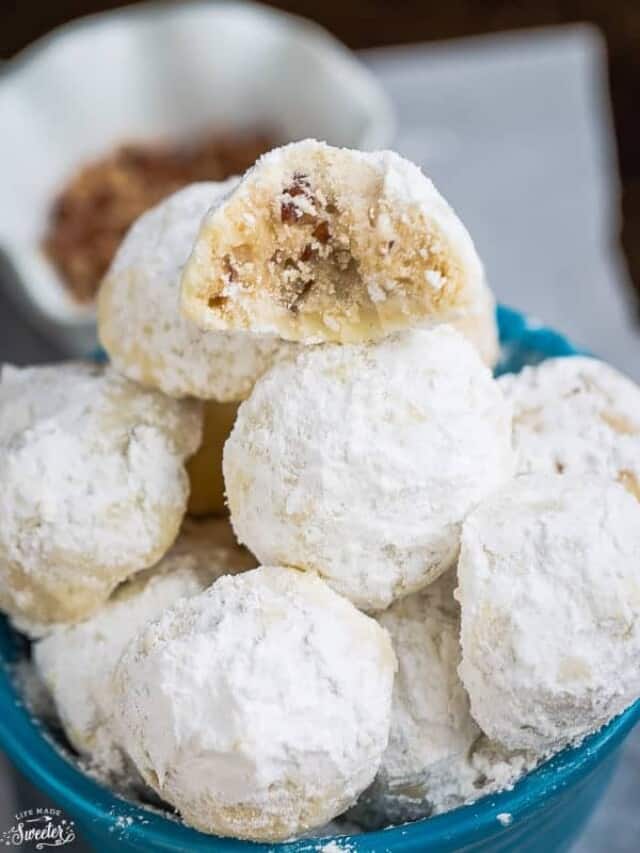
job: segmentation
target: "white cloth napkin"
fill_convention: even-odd
[[[363,58],[380,77],[398,111],[397,149],[421,164],[466,223],[485,262],[489,278],[500,301],[526,311],[570,335],[574,341],[640,379],[640,333],[634,327],[627,270],[617,240],[619,228],[619,182],[607,86],[605,45],[599,33],[587,24],[567,27],[363,52]]]

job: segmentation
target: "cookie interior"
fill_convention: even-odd
[[[225,205],[205,223],[183,278],[184,310],[204,328],[247,329],[307,343],[326,341],[353,342],[372,340],[415,323],[417,318],[443,315],[460,306],[465,296],[462,266],[438,224],[428,216],[422,204],[391,204],[384,186],[385,172],[351,152],[321,147],[312,154],[283,157],[274,165],[258,166]]]

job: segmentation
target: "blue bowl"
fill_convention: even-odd
[[[586,739],[579,747],[565,750],[522,779],[511,791],[482,798],[475,803],[440,816],[399,827],[336,840],[338,847],[353,853],[419,853],[452,853],[458,851],[537,853],[556,853],[568,849],[584,825],[610,779],[616,763],[618,748],[640,718],[640,700],[600,731]],[[243,853],[310,853],[321,850],[328,840],[314,839],[275,845],[259,845],[208,836],[189,829],[174,819],[125,801],[85,775],[55,747],[23,705],[10,677],[10,665],[26,653],[26,643],[4,620],[0,622],[0,657],[5,665],[0,668],[0,746],[27,777],[52,798],[66,812],[97,851],[141,851]],[[578,352],[562,335],[536,324],[511,309],[500,308],[498,314],[503,352],[498,372],[514,371],[549,357],[574,355]]]

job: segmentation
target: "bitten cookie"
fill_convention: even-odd
[[[640,696],[640,575],[637,568],[640,551],[640,504],[618,484],[590,476],[528,475],[519,477],[482,504],[464,522],[458,571],[463,655],[459,673],[470,696],[472,714],[487,735],[510,749],[531,749],[539,753],[573,743],[601,727]]]
[[[141,573],[119,586],[111,598],[88,620],[73,626],[59,628],[33,646],[33,655],[37,669],[53,697],[62,725],[72,745],[103,774],[107,773],[117,781],[132,773],[112,726],[113,673],[120,656],[144,625],[156,618],[167,608],[181,599],[201,592],[222,574],[233,574],[255,566],[255,559],[237,544],[228,522],[220,520],[201,522],[187,521],[175,545],[156,566]]]
[[[395,660],[388,636],[378,624],[335,593],[317,576],[279,567],[264,567],[233,577],[221,577],[208,591],[175,605],[142,631],[123,655],[116,671],[116,717],[125,747],[146,782],[178,810],[187,823],[203,831],[253,840],[280,841],[320,826],[344,811],[373,779],[387,741]]]
[[[586,357],[550,359],[535,367],[525,367],[520,373],[504,375],[499,381],[506,397],[512,402],[514,409],[514,438],[520,472],[588,473],[606,476],[621,483],[640,500],[640,388],[632,381],[602,361]]]
[[[453,211],[418,167],[390,151],[369,153],[337,148],[310,139],[276,149],[263,156],[228,197],[212,208],[205,219],[182,277],[182,303],[185,314],[205,330],[249,330],[307,344],[323,342],[360,342],[378,339],[400,329],[440,320],[451,321],[476,309],[485,284],[482,266],[470,236]]]
[[[173,401],[158,393],[141,389],[110,369],[76,362],[61,365],[20,369],[6,366],[2,370],[0,386],[0,607],[23,629],[36,634],[59,622],[74,622],[87,616],[108,598],[115,586],[130,575],[157,562],[175,541],[188,500],[188,481],[183,462],[197,449],[201,436],[202,411],[199,403]]]
[[[278,364],[257,383],[250,398],[242,404],[224,451],[223,468],[232,522],[238,536],[263,563],[290,565],[319,572],[334,588],[364,610],[384,609],[395,599],[422,588],[453,564],[457,556],[461,522],[470,509],[513,474],[510,411],[497,385],[471,345],[450,326],[441,326],[428,330],[411,330],[368,345],[323,345],[303,349],[294,361]]]
[[[457,319],[452,320],[451,324],[467,338],[476,348],[486,365],[493,368],[499,360],[500,352],[499,332],[496,315],[496,303],[494,295],[487,283],[484,283],[479,293],[464,314]]]
[[[257,378],[284,348],[283,344],[274,338],[255,335],[220,332],[204,333],[180,314],[179,284],[181,269],[188,257],[205,212],[234,188],[238,180],[234,178],[222,183],[205,182],[193,184],[177,192],[139,218],[123,240],[99,292],[98,317],[100,339],[114,366],[131,379],[175,397],[191,396],[224,402],[240,400],[247,396]]]

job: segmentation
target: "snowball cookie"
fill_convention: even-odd
[[[403,822],[419,819],[452,806],[448,801],[454,799],[453,805],[459,805],[456,796],[468,753],[481,732],[470,715],[468,697],[457,673],[460,656],[458,607],[452,594],[456,583],[455,570],[450,570],[423,591],[396,602],[377,619],[389,633],[398,662],[398,672],[394,684],[390,735],[377,778],[358,805],[355,816],[369,826]]]
[[[200,448],[187,464],[190,483],[190,494],[188,508],[189,513],[197,516],[227,514],[222,467],[223,446],[232,428],[237,413],[238,403],[219,403],[207,401],[204,406],[203,439]]]
[[[303,349],[292,363],[279,363],[258,382],[250,398],[242,404],[224,451],[223,466],[228,502],[235,532],[263,564],[280,563],[314,570],[363,610],[384,609],[395,599],[424,587],[451,565],[457,557],[461,520],[474,505],[513,474],[510,412],[497,385],[471,345],[449,325],[427,329],[410,330],[367,345],[325,345]]]
[[[371,153],[335,148],[310,139],[273,150],[260,158],[235,189],[207,214],[182,277],[183,308],[186,315],[205,330],[249,330],[303,343],[367,341],[380,338],[393,331],[466,313],[475,303],[484,284],[483,269],[470,236],[451,208],[417,166],[389,151]]]
[[[636,384],[602,361],[586,357],[549,359],[538,366],[525,368],[522,372],[503,376],[500,380],[503,391],[514,405],[514,439],[521,472],[591,473],[617,479],[640,500],[640,389]]]
[[[201,406],[194,402],[178,402],[153,391],[145,391],[107,368],[77,362],[60,365],[19,369],[5,365],[0,376],[0,607],[23,629],[36,634],[57,623],[79,621],[96,609],[122,579],[157,562],[174,542],[187,505],[188,481],[183,461],[197,449],[201,436]]]
[[[134,224],[123,241],[100,289],[98,300],[98,323],[100,340],[115,367],[126,376],[149,387],[156,388],[173,397],[191,396],[222,401],[237,401],[247,396],[257,378],[284,346],[274,338],[221,332],[204,333],[181,315],[179,308],[179,280],[181,270],[189,254],[204,213],[235,186],[237,178],[221,183],[206,182],[193,184],[177,192],[141,216]]]
[[[175,545],[155,567],[142,572],[119,586],[110,599],[88,620],[73,626],[59,628],[33,646],[33,655],[38,672],[53,696],[60,719],[69,740],[100,774],[120,779],[131,772],[114,732],[111,720],[113,693],[112,680],[113,672],[121,654],[142,627],[179,599],[200,593],[222,574],[238,572],[255,566],[255,560],[236,543],[229,523],[223,520],[209,520],[205,522],[187,521]]]
[[[470,714],[468,697],[457,673],[461,655],[459,636],[460,621],[459,608],[453,596],[456,579],[455,570],[450,570],[426,589],[396,602],[378,618],[379,623],[389,632],[398,661],[398,670],[393,691],[390,737],[377,778],[348,815],[369,829],[376,829],[388,824],[398,824],[444,812],[511,785],[532,763],[529,756],[498,749],[485,738]]]
[[[279,567],[263,567],[235,577],[223,577],[205,592],[166,610],[157,621],[147,626],[123,655],[116,671],[116,714],[127,751],[148,784],[181,812],[184,821],[202,831],[246,839],[273,841],[283,840],[324,824],[345,810],[372,780],[387,742],[395,659],[387,633],[376,623],[334,592],[316,575]]]
[[[466,337],[475,346],[484,362],[492,368],[497,364],[500,354],[499,332],[496,315],[496,300],[486,281],[467,312],[459,318],[452,321],[452,325]]]
[[[640,577],[637,566],[640,553],[640,505],[618,484],[590,476],[531,475],[519,477],[476,509],[464,522],[460,557],[458,595],[462,610],[462,660],[459,672],[470,696],[472,714],[487,735],[509,748],[524,748],[543,753],[577,741],[606,723],[640,696]]]

